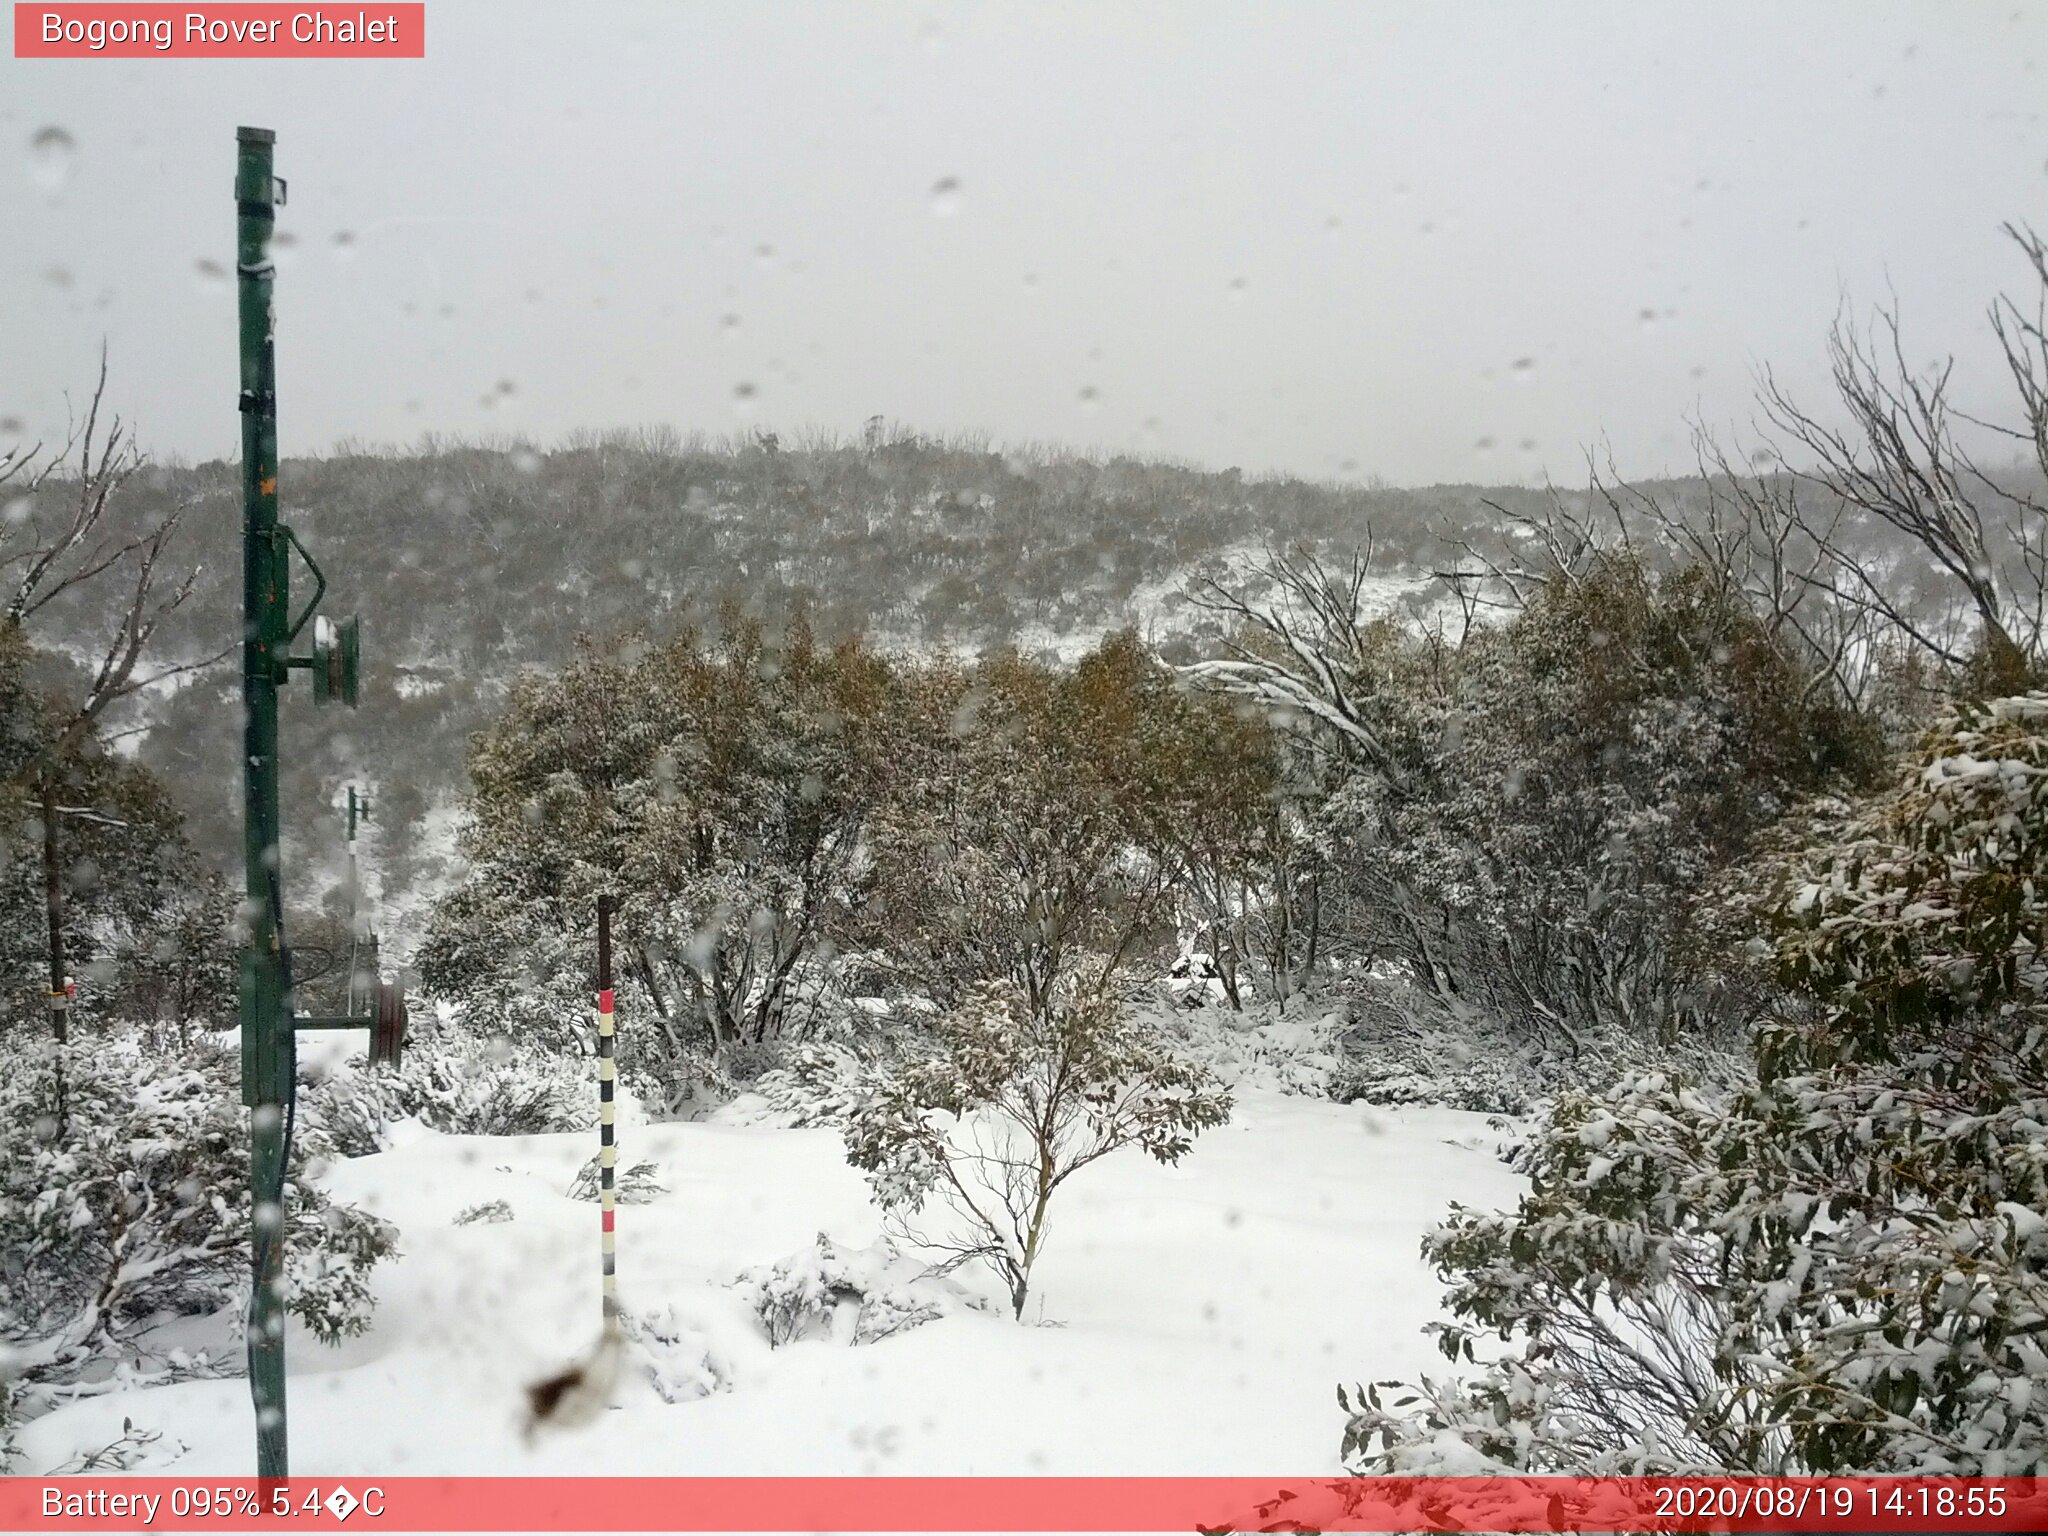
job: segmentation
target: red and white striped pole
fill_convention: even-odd
[[[598,982],[597,1005],[600,1118],[600,1176],[603,1317],[606,1328],[614,1327],[618,1312],[616,1295],[615,1168],[615,1096],[614,1011],[610,947],[611,898],[604,894],[598,898]]]

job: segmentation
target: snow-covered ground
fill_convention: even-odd
[[[861,1347],[810,1339],[771,1349],[732,1279],[806,1248],[821,1231],[856,1249],[875,1239],[880,1221],[834,1132],[747,1125],[744,1118],[621,1128],[621,1163],[655,1161],[669,1193],[619,1211],[620,1298],[629,1314],[666,1306],[709,1339],[731,1389],[670,1405],[654,1393],[630,1345],[610,1411],[524,1442],[525,1386],[559,1371],[595,1342],[599,1320],[597,1208],[565,1196],[595,1137],[461,1138],[419,1130],[395,1151],[332,1165],[323,1184],[397,1224],[402,1255],[379,1270],[377,1319],[369,1335],[329,1350],[295,1328],[290,1342],[292,1467],[303,1475],[508,1474],[847,1474],[1298,1475],[1337,1471],[1337,1382],[1438,1371],[1445,1364],[1420,1330],[1437,1311],[1438,1287],[1418,1257],[1417,1239],[1453,1202],[1511,1203],[1519,1181],[1492,1153],[1499,1137],[1482,1116],[1442,1109],[1383,1110],[1255,1091],[1175,1169],[1128,1149],[1083,1172],[1060,1194],[1025,1324],[1001,1312],[957,1314]],[[135,1471],[226,1475],[250,1470],[252,1426],[244,1381],[226,1378],[129,1391],[73,1403],[24,1427],[25,1471],[51,1467],[119,1438],[123,1418],[164,1435]],[[497,1199],[510,1205],[509,1223],[454,1225],[458,1212]]]

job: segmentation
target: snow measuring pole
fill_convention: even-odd
[[[252,1290],[247,1339],[249,1376],[256,1423],[258,1477],[288,1476],[284,1350],[285,1185],[293,1126],[297,1029],[364,1028],[372,1030],[373,1055],[394,1060],[406,1018],[402,997],[393,986],[379,986],[377,1011],[323,1018],[296,1016],[285,931],[280,839],[278,693],[292,669],[310,670],[315,703],[358,703],[359,625],[353,615],[337,625],[319,620],[309,656],[291,657],[291,645],[314,617],[327,583],[317,564],[279,515],[271,244],[276,206],[284,202],[285,183],[272,174],[274,132],[246,126],[237,130],[237,262],[242,440],[244,598],[242,661],[244,712],[246,940],[239,959],[243,1100],[251,1108]],[[289,566],[295,552],[314,580],[313,593],[296,617],[290,613]]]
[[[618,1307],[616,1296],[615,1083],[615,1018],[610,946],[612,902],[610,895],[599,895],[597,910],[598,991],[597,996],[599,1093],[600,1103],[600,1164],[602,1315],[606,1330],[617,1327]]]

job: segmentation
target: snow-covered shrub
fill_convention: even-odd
[[[46,1043],[0,1039],[0,1338],[29,1411],[46,1405],[45,1386],[131,1369],[147,1355],[150,1330],[171,1318],[209,1314],[247,1301],[251,1232],[247,1120],[234,1055],[209,1040],[166,1056],[131,1031],[111,1031],[72,1046],[66,1065],[70,1110],[61,1136],[40,1095],[47,1086]],[[285,1231],[286,1307],[329,1343],[364,1330],[372,1312],[369,1271],[393,1250],[393,1229],[351,1207],[332,1203],[303,1177],[307,1158],[325,1150],[319,1132],[301,1117],[295,1126]],[[216,1368],[211,1361],[173,1357],[171,1373],[201,1373]]]
[[[1386,1106],[1434,1105],[1493,1114],[1522,1115],[1566,1081],[1585,1081],[1586,1063],[1557,1060],[1498,1022],[1459,1016],[1431,992],[1402,980],[1369,976],[1350,988],[1343,1025],[1333,1046],[1339,1060],[1330,1074],[1329,1095],[1337,1100]],[[1573,1075],[1560,1081],[1560,1066]]]
[[[341,1156],[364,1156],[388,1149],[389,1127],[410,1118],[443,1133],[466,1135],[528,1135],[585,1129],[595,1124],[597,1099],[593,1063],[588,1059],[509,1045],[501,1039],[480,1038],[457,1029],[425,1031],[408,1040],[397,1071],[361,1063],[338,1069],[302,1092],[302,1109],[313,1113]]]
[[[812,1245],[771,1265],[745,1270],[736,1283],[773,1347],[809,1337],[856,1345],[870,1343],[964,1310],[989,1310],[989,1303],[949,1277],[902,1255],[886,1236],[864,1249],[845,1250],[821,1232]]]
[[[1164,999],[1140,1006],[1140,1016],[1189,1059],[1203,1067],[1220,1083],[1233,1090],[1265,1090],[1319,1097],[1329,1097],[1345,1063],[1337,1046],[1346,1021],[1341,1011],[1301,1008],[1300,1004],[1286,1012],[1258,1001],[1239,1010],[1222,1001],[1179,1006],[1180,989],[1168,983]]]
[[[2031,694],[1965,710],[1931,737],[1896,792],[1857,815],[1841,838],[1794,863],[1774,915],[1781,972],[1802,1000],[1758,1033],[1756,1083],[1731,1093],[1703,1090],[1676,1074],[1638,1074],[1603,1092],[1568,1094],[1521,1154],[1532,1188],[1512,1215],[1458,1211],[1424,1246],[1451,1286],[1440,1341],[1450,1358],[1471,1362],[1477,1337],[1496,1332],[1507,1346],[1469,1382],[1424,1383],[1399,1400],[1377,1390],[1355,1405],[1344,1447],[1366,1470],[1411,1472],[1441,1465],[1446,1450],[1521,1469],[1580,1473],[1693,1470],[2037,1475],[2048,1468],[2048,1209],[2048,804],[2048,694]]]
[[[1333,1082],[1330,1096],[1341,1102],[1390,1107],[1413,1105],[1434,1106],[1498,1115],[1519,1116],[1528,1113],[1532,1103],[1527,1079],[1501,1060],[1448,1051],[1438,1059],[1395,1064],[1355,1058]]]
[[[614,1202],[622,1204],[647,1204],[668,1191],[660,1181],[658,1165],[650,1162],[642,1162],[614,1169]],[[570,1198],[592,1202],[601,1200],[601,1160],[594,1156],[579,1169],[567,1192]]]
[[[515,1215],[508,1201],[500,1199],[473,1204],[459,1212],[453,1220],[453,1225],[500,1224],[512,1221]]]
[[[1264,1090],[1380,1105],[1424,1104],[1519,1116],[1553,1087],[1530,1045],[1497,1026],[1490,1031],[1456,1018],[1431,995],[1402,981],[1366,978],[1307,1006],[1298,999],[1283,1009],[1262,1001],[1237,1010],[1215,1004],[1186,1009],[1155,1002],[1145,1015],[1181,1051],[1232,1090]]]
[[[1075,1173],[1121,1147],[1135,1145],[1162,1163],[1176,1163],[1202,1130],[1227,1122],[1231,1103],[1207,1072],[1182,1056],[1103,988],[1099,969],[1093,986],[1069,981],[1036,1008],[1009,984],[988,983],[938,1021],[936,1051],[881,1072],[845,1128],[848,1160],[867,1174],[876,1201],[915,1243],[951,1252],[950,1265],[982,1259],[1000,1275],[1021,1318],[1033,1266],[1041,1252],[1051,1197]],[[906,1225],[934,1196],[955,1218],[952,1229],[927,1235]]]
[[[0,1476],[14,1471],[20,1456],[18,1433],[21,1400],[26,1391],[25,1385],[13,1377],[13,1362],[4,1354],[0,1354]]]
[[[76,1476],[105,1471],[130,1471],[151,1461],[161,1465],[174,1461],[190,1448],[179,1440],[164,1446],[162,1430],[141,1428],[125,1417],[120,1435],[108,1443],[82,1451],[42,1474],[49,1477]]]
[[[1350,983],[1342,995],[1343,1020],[1332,1045],[1337,1061],[1328,1076],[1327,1094],[1338,1101],[1390,1106],[1433,1105],[1495,1115],[1531,1115],[1560,1093],[1646,1071],[1681,1069],[1703,1085],[1729,1089],[1754,1077],[1749,1052],[1732,1050],[1714,1038],[1680,1038],[1669,1043],[1621,1032],[1592,1033],[1571,1050],[1550,1048],[1488,1014],[1454,1010],[1432,993],[1396,977],[1370,976]]]
[[[1178,1009],[1162,998],[1145,1015],[1178,1048],[1232,1090],[1263,1090],[1386,1106],[1433,1105],[1499,1115],[1521,1116],[1564,1087],[1619,1074],[1633,1063],[1626,1040],[1612,1039],[1577,1059],[1547,1055],[1499,1024],[1461,1019],[1431,994],[1399,979],[1367,977],[1327,991],[1311,1006],[1299,998],[1282,1007],[1261,1000],[1237,1010],[1217,1005]],[[1672,1052],[1644,1051],[1667,1063]]]
[[[642,1011],[632,1014],[633,1026],[620,1028],[618,1081],[642,1103],[665,1118],[698,1118],[750,1093],[760,1092],[792,1055],[782,1042],[731,1041],[721,1050],[700,1034],[675,1031]],[[834,1032],[830,1020],[836,1010],[820,1008],[812,1032],[821,1038]]]
[[[673,1302],[656,1308],[620,1316],[620,1328],[646,1377],[663,1401],[670,1404],[702,1398],[732,1387],[733,1372],[706,1332],[689,1322]]]
[[[843,1049],[813,1045],[788,1053],[780,1065],[759,1077],[753,1086],[779,1123],[793,1127],[840,1126],[858,1109],[868,1091],[868,1072],[861,1062]]]
[[[423,980],[430,994],[453,1005],[456,1025],[466,1034],[565,1055],[590,1055],[595,1049],[594,997],[589,933],[535,920],[531,913],[504,914],[517,898],[504,887],[517,884],[517,871],[488,865],[472,872],[449,891],[429,916],[429,932],[421,955]],[[630,982],[619,988],[622,998],[634,988]]]

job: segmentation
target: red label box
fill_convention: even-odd
[[[287,4],[255,3],[221,4],[25,3],[14,3],[14,55],[18,58],[423,58],[425,54],[425,3]]]
[[[283,1532],[364,1528],[371,1531],[684,1532],[1126,1533],[1219,1531],[1430,1532],[1448,1531],[1673,1533],[2014,1532],[2048,1530],[2048,1480],[1932,1478],[1613,1478],[1518,1477],[1366,1478],[837,1477],[347,1478],[222,1478],[116,1477],[0,1478],[0,1531],[84,1529],[166,1532]]]

